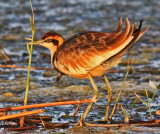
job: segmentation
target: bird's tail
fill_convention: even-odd
[[[146,29],[141,30],[142,26],[143,20],[140,20],[140,22],[139,27],[136,27],[136,23],[134,24],[134,28],[132,36],[133,36],[133,38],[130,42],[129,44],[128,42],[128,45],[118,53],[115,55],[114,55],[106,61],[105,60],[106,64],[108,61],[108,63],[112,61],[115,61],[120,62],[121,58],[128,50],[132,48],[132,47],[140,38],[150,27],[144,28]],[[122,20],[120,19],[118,28],[117,29],[115,32],[120,32],[122,28]]]

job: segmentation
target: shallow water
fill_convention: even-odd
[[[154,90],[149,87],[148,83],[150,79],[158,85],[160,85],[160,37],[159,39],[160,31],[159,25],[160,23],[160,1],[154,0],[150,1],[142,0],[143,1],[135,0],[124,0],[120,1],[112,0],[103,0],[99,1],[95,0],[76,0],[78,1],[70,0],[65,1],[61,0],[56,1],[34,0],[32,3],[34,8],[36,29],[35,40],[37,40],[45,33],[51,30],[55,31],[61,34],[66,38],[83,31],[100,31],[113,32],[120,17],[123,17],[123,22],[127,16],[131,23],[138,22],[142,19],[144,20],[144,27],[151,26],[145,35],[141,38],[127,55],[123,59],[122,63],[112,69],[121,71],[117,73],[106,73],[113,89],[113,100],[117,97],[118,91],[121,87],[126,71],[127,59],[134,59],[134,63],[130,74],[127,79],[128,84],[125,88],[119,103],[125,106],[125,107],[129,113],[131,104],[134,102],[135,96],[132,90],[135,90],[140,92],[141,97],[145,99],[145,95],[144,88],[148,89],[151,97],[154,91]],[[31,37],[29,18],[31,11],[29,1],[23,1],[1,0],[0,3],[0,41],[3,47],[8,54],[12,58],[13,62],[7,64],[13,64],[19,66],[28,66],[28,55],[26,47],[26,42],[25,38]],[[52,71],[36,70],[31,70],[31,85],[29,93],[29,104],[68,100],[81,99],[90,80],[80,80],[64,76],[62,78],[59,85],[57,84],[55,80],[58,73],[53,69]],[[16,69],[0,68],[0,106],[5,107],[15,105],[23,104],[23,100],[25,92],[27,70],[21,69]],[[45,114],[53,115],[53,122],[59,122],[63,123],[69,121],[78,122],[80,115],[84,111],[86,104],[85,104],[80,109],[80,110],[75,118],[70,117],[77,106],[63,106],[46,108]],[[95,79],[97,85],[100,91],[99,99],[93,107],[92,112],[88,115],[87,120],[89,121],[103,119],[105,112],[105,108],[107,104],[107,95],[106,86],[102,77],[100,77]],[[47,49],[40,47],[34,47],[33,50],[32,67],[43,67],[50,68],[50,55]],[[149,115],[147,106],[140,102],[138,102],[133,109],[132,118],[136,120],[138,119],[143,120],[149,120]],[[158,89],[155,98],[151,103],[153,118],[154,119],[160,118],[154,113],[160,106],[160,92]],[[113,119],[122,121],[123,117],[117,112]],[[90,89],[87,98],[92,97],[92,89]],[[62,118],[65,114],[69,115],[69,118]],[[144,127],[144,133],[146,129],[150,132],[152,128],[149,129]],[[4,64],[1,58],[0,60],[0,64]],[[10,93],[9,98],[5,93]],[[113,108],[114,100],[111,105]],[[133,130],[126,132],[135,132]]]

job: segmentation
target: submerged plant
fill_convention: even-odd
[[[123,81],[123,82],[122,86],[120,90],[117,98],[114,106],[112,110],[112,112],[110,118],[110,123],[115,112],[117,105],[118,102],[122,92],[126,84],[125,83],[131,68],[133,61],[133,59],[130,64],[128,60],[127,71],[127,72]]]
[[[148,106],[150,115],[150,119],[152,120],[152,115],[150,106],[150,102],[154,99],[157,89],[157,85],[156,87],[152,82],[153,81],[149,81],[149,86],[150,84],[151,88],[155,89],[154,93],[151,99],[150,99],[148,95],[148,92],[145,88],[146,98],[147,96],[147,101],[145,101],[142,99],[141,98],[138,94],[136,94],[135,90],[134,92],[137,98]]]
[[[129,118],[127,114],[127,112],[125,108],[123,108],[123,106],[121,104],[117,106],[117,110],[118,108],[119,113],[123,115],[125,119],[125,121],[124,119],[125,123],[129,123]],[[121,107],[122,111],[123,112],[120,112],[119,107]]]
[[[136,98],[133,103],[132,102],[130,113],[128,117],[127,112],[125,108],[123,108],[123,106],[121,104],[117,106],[117,108],[119,112],[119,113],[123,115],[125,119],[125,121],[124,119],[125,123],[129,123],[129,119],[130,119],[133,108],[136,102],[137,102],[137,98]],[[121,106],[122,112],[119,111],[119,106]]]

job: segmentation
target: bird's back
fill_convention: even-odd
[[[95,73],[95,77],[99,76],[105,73],[107,69],[101,69],[101,65],[109,59],[117,54],[123,50],[126,46],[132,42],[134,43],[133,41],[135,36],[134,31],[135,29],[133,25],[130,29],[130,24],[128,20],[126,20],[127,25],[125,30],[122,34],[121,30],[122,28],[122,24],[120,23],[116,31],[112,33],[98,32],[94,32],[92,31],[79,34],[73,36],[65,41],[64,42],[57,50],[54,56],[53,61],[54,66],[61,72],[67,75],[77,78],[88,78],[88,74],[89,72],[93,72],[92,77]],[[119,54],[119,59],[123,56]],[[113,67],[114,66],[119,63],[117,62]],[[126,51],[122,53],[126,54],[125,53]]]
[[[111,36],[113,35],[109,33],[99,32],[88,32],[80,34],[74,36],[67,40],[60,46],[55,54],[54,61],[55,59],[54,63],[57,63],[58,67],[59,65],[58,69],[59,71],[64,73],[67,72],[71,73],[72,75],[74,72],[78,75],[82,74],[86,74],[88,71],[102,62],[102,60],[98,59],[92,60],[96,57],[97,58],[103,58],[102,55],[101,51],[103,51],[110,48],[109,43],[110,42],[116,38],[119,34],[115,33],[115,36]],[[108,39],[108,43],[107,41]]]

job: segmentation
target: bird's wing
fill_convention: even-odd
[[[143,20],[141,20],[138,29],[136,26],[136,22],[134,25],[134,30],[133,35],[134,37],[127,46],[118,53],[114,55],[105,61],[101,63],[101,65],[96,67],[89,71],[92,72],[90,73],[96,74],[95,71],[95,70],[102,69],[102,72],[104,69],[104,73],[105,72],[114,66],[115,66],[119,63],[120,63],[121,60],[123,55],[131,49],[135,42],[149,29],[149,27],[145,28],[146,29],[141,30]]]
[[[146,29],[141,30],[142,26],[143,20],[140,20],[140,22],[139,27],[136,27],[136,22],[134,25],[134,30],[133,35],[134,37],[127,46],[118,53],[114,55],[102,63],[102,67],[103,65],[104,67],[110,65],[108,64],[112,65],[113,63],[110,62],[114,62],[114,61],[118,63],[119,62],[120,62],[122,56],[130,49],[131,49],[135,42],[139,40],[139,38],[151,27],[144,28]]]
[[[88,32],[76,35],[65,41],[58,49],[55,55],[54,61],[54,65],[59,71],[64,73],[67,74],[67,72],[73,73],[84,74],[88,71],[95,67],[99,65],[103,62],[110,58],[114,55],[118,53],[126,47],[134,37],[133,35],[134,25],[130,28],[130,24],[127,18],[126,19],[126,28],[123,33],[121,33],[122,25],[122,20],[120,20],[119,25],[116,31],[112,33],[96,32]]]

